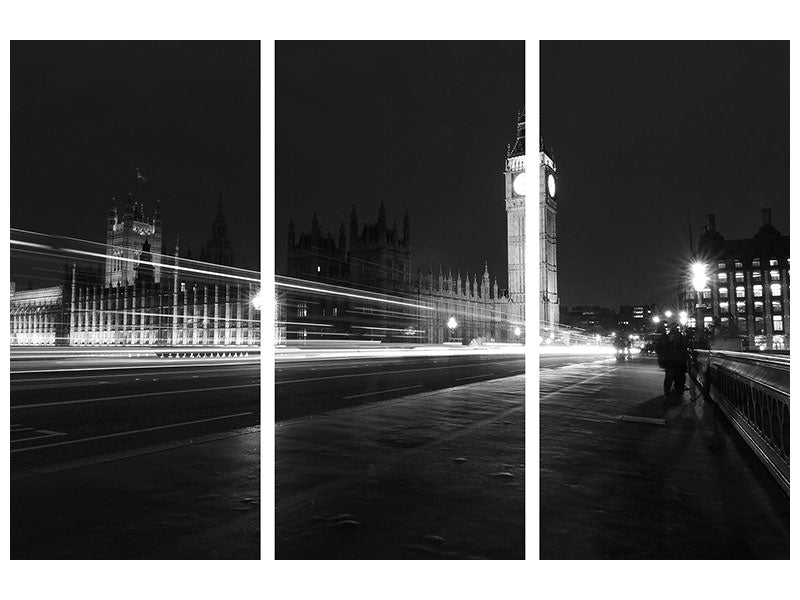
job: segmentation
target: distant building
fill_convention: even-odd
[[[487,263],[482,276],[439,271],[438,277],[432,271],[412,273],[409,216],[405,213],[402,232],[396,225],[387,228],[385,207],[381,204],[375,223],[364,223],[360,229],[355,208],[351,213],[349,238],[342,223],[337,237],[322,234],[317,217],[313,217],[310,231],[297,237],[293,221],[289,224],[287,276],[305,282],[318,282],[322,287],[295,289],[283,293],[278,300],[278,340],[310,340],[346,338],[418,343],[469,342],[473,340],[500,341],[520,340],[508,322],[508,297],[499,290],[496,277],[492,286]],[[385,298],[388,303],[373,299]],[[450,327],[452,317],[456,326]]]
[[[528,189],[526,167],[526,147],[525,112],[521,111],[518,117],[517,134],[515,144],[508,148],[505,171],[505,203],[507,215],[508,277],[508,293],[511,313],[510,318],[521,327],[525,321],[525,241],[526,196]]]
[[[770,349],[783,349],[789,347],[790,320],[789,283],[789,236],[783,235],[771,224],[771,209],[762,209],[761,214],[761,226],[752,239],[727,240],[716,230],[715,215],[707,215],[704,230],[699,242],[698,255],[707,268],[708,285],[699,295],[689,284],[685,291],[685,303],[691,326],[695,326],[698,313],[702,319],[702,325],[716,337],[739,337],[745,347],[764,347]]]
[[[233,266],[234,263],[232,246],[228,238],[227,231],[227,227],[223,212],[223,192],[219,191],[219,196],[217,213],[213,222],[212,233],[212,237],[201,251],[201,261],[208,262],[224,266]]]
[[[116,206],[111,208],[107,219],[106,238],[105,285],[111,287],[130,285],[135,281],[135,267],[139,263],[141,250],[146,240],[151,249],[154,265],[153,276],[156,283],[160,281],[161,272],[160,265],[162,245],[162,225],[160,211],[160,203],[156,201],[152,217],[145,216],[142,202],[133,194],[129,194],[125,211],[120,218]],[[142,177],[137,173],[137,180]]]
[[[360,224],[354,207],[350,213],[349,233],[341,221],[337,237],[322,233],[316,214],[312,218],[310,231],[298,235],[293,222],[289,223],[286,277],[305,282],[286,284],[276,301],[276,340],[365,339],[400,342],[433,343],[456,341],[467,343],[484,341],[523,342],[525,338],[524,234],[525,210],[525,116],[520,112],[515,143],[507,149],[505,168],[505,203],[507,218],[509,286],[507,292],[499,287],[497,277],[491,278],[486,261],[482,273],[463,273],[440,269],[437,276],[432,269],[413,272],[409,215],[406,210],[401,230],[396,223],[388,226],[385,206],[381,203],[376,222]],[[384,302],[375,299],[385,295]]]
[[[172,260],[160,255],[161,223],[158,206],[152,219],[145,219],[140,204],[131,197],[125,214],[120,221],[113,210],[108,222],[109,251],[105,260],[105,273],[72,265],[65,268],[63,283],[51,287],[20,291],[12,281],[10,304],[10,345],[108,345],[169,346],[252,345],[260,343],[260,321],[252,300],[258,290],[258,283],[195,274],[192,269],[182,270],[177,243]],[[226,238],[220,209],[215,225],[216,242]],[[214,246],[221,264],[231,256],[224,244]]]

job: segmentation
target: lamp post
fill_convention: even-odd
[[[448,321],[447,325],[450,331],[450,341],[452,342],[454,336],[454,332],[458,325],[458,324],[454,316],[451,316]]]

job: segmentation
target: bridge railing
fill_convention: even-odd
[[[704,391],[721,409],[788,495],[789,492],[789,357],[761,355],[741,352],[697,350],[691,365],[692,372]]]

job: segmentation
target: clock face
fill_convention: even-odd
[[[517,175],[514,179],[512,185],[514,193],[520,196],[526,195],[526,173],[522,172]]]
[[[547,178],[547,182],[548,190],[550,197],[555,198],[556,192],[556,182],[554,177],[552,173],[550,173]]]

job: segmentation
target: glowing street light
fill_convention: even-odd
[[[664,312],[666,318],[671,318],[673,313],[672,312],[671,310],[668,310]]]
[[[701,294],[706,288],[708,278],[706,274],[706,265],[698,261],[691,265],[692,279],[692,284],[697,295],[697,300],[695,306],[696,329],[699,331],[703,324],[702,312],[703,304]]]
[[[680,324],[685,326],[688,322],[688,315],[686,311],[681,311],[679,314],[679,320]]]
[[[451,316],[448,321],[447,324],[448,327],[451,331],[457,328],[458,324],[455,318],[456,317]]]
[[[514,329],[514,334],[517,338],[518,337],[521,335],[521,328],[518,326],[517,325]]]
[[[706,265],[700,262],[696,262],[691,265],[692,279],[692,283],[695,291],[700,292],[706,288],[707,281],[708,279],[706,273]]]
[[[658,324],[660,321],[661,320],[659,316],[657,315],[656,315],[652,317],[652,319],[653,323]]]
[[[262,306],[262,297],[261,292],[258,292],[251,300],[251,302],[255,310],[260,311]]]

